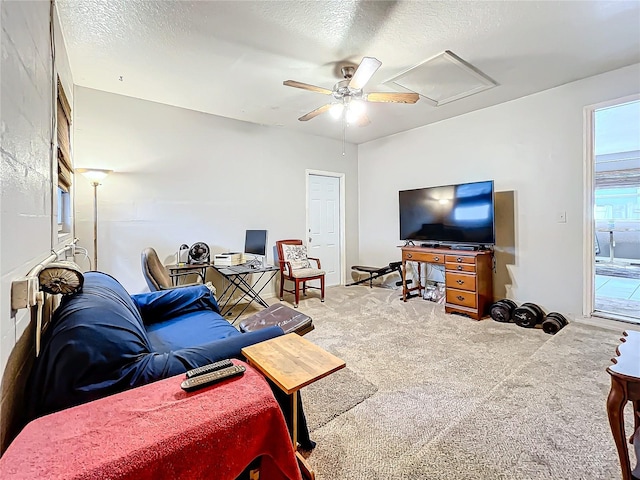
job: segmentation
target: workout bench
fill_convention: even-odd
[[[384,275],[395,272],[401,273],[402,262],[391,262],[388,266],[382,267],[360,266],[351,266],[352,270],[369,274],[369,277],[357,281],[346,285],[347,286],[357,285],[368,281],[372,289],[372,279],[378,278]]]

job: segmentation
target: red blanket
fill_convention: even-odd
[[[133,479],[137,480],[180,479],[202,479],[231,480],[236,478],[253,459],[262,456],[261,480],[300,479],[301,476],[283,415],[265,379],[248,365],[235,361],[248,367],[243,376],[236,377],[188,394],[180,388],[183,374],[36,419],[27,425],[0,459],[0,479]]]

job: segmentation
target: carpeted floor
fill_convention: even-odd
[[[541,331],[485,320],[478,322],[460,316],[444,315],[444,307],[418,298],[403,304],[398,290],[357,286],[329,288],[324,305],[313,294],[301,301],[300,310],[312,317],[316,328],[305,337],[346,361],[348,370],[333,374],[302,390],[303,400],[317,447],[308,459],[319,480],[376,479],[554,480],[565,479],[620,479],[617,455],[608,424],[605,403],[611,381],[606,371],[622,333],[573,322],[553,337]],[[627,425],[631,424],[631,408],[627,408]]]

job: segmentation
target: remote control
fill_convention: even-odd
[[[190,370],[186,372],[186,378],[191,378],[225,368],[234,366],[230,359],[226,359],[217,362],[206,365]]]
[[[188,379],[184,380],[181,384],[182,389],[188,392],[202,388],[211,384],[216,383],[230,377],[243,374],[246,369],[241,365],[234,365],[234,366],[215,371]]]

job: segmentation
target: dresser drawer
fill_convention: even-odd
[[[436,253],[426,252],[403,252],[403,260],[412,261],[418,261],[423,262],[440,264],[444,264],[445,259],[445,255]]]
[[[476,266],[474,262],[474,264],[462,263],[452,263],[448,262],[444,265],[447,271],[456,271],[461,272],[476,273]]]
[[[465,290],[473,292],[477,291],[476,290],[476,276],[471,274],[464,274],[449,272],[445,273],[445,283],[447,289],[451,288]]]
[[[446,288],[446,299],[447,303],[456,305],[465,306],[471,308],[477,308],[476,293],[452,288]]]
[[[467,264],[474,264],[475,266],[476,260],[475,256],[453,255],[446,255],[445,257],[445,261],[446,263]]]

